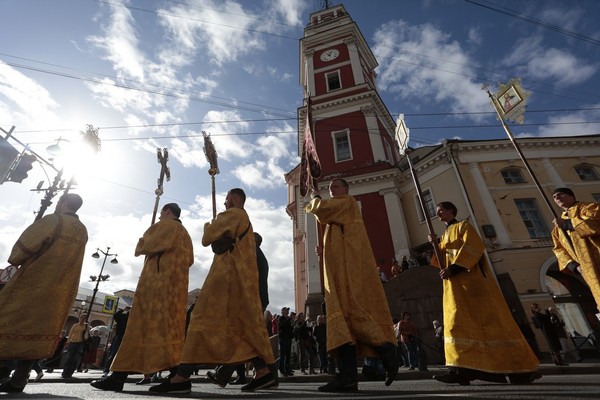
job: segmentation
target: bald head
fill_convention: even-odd
[[[77,194],[72,193],[68,193],[61,196],[56,206],[56,212],[61,213],[76,213],[82,205],[83,201],[81,197]]]

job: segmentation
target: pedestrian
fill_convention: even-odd
[[[409,370],[413,370],[418,367],[419,363],[418,357],[417,340],[417,330],[415,324],[412,322],[411,317],[409,312],[403,312],[402,317],[398,324],[398,331],[400,336],[400,340],[405,346],[407,351]]]
[[[558,331],[552,321],[550,313],[546,310],[543,312],[537,303],[533,303],[531,307],[532,319],[537,328],[541,329],[548,344],[553,362],[557,365],[564,366],[569,365],[564,362],[561,356],[562,346],[560,340]]]
[[[484,253],[485,245],[470,222],[456,220],[457,208],[450,202],[442,202],[437,205],[436,215],[447,226],[438,243],[433,233],[428,237],[433,246],[438,246],[441,262],[434,256],[430,263],[440,268],[440,276],[443,281],[443,311],[446,366],[451,367],[448,373],[432,377],[440,382],[467,385],[473,380],[477,379],[494,382],[506,382],[506,374],[512,383],[529,383],[540,376],[537,371],[538,361],[518,327],[510,311],[488,264]]]
[[[563,211],[562,215],[553,220],[554,228],[552,232],[552,237],[554,245],[553,251],[557,258],[559,267],[561,271],[567,270],[580,275],[588,285],[594,297],[597,306],[600,310],[600,204],[596,202],[578,202],[572,189],[562,187],[553,190],[553,198],[555,202]]]
[[[36,360],[50,357],[54,352],[59,334],[63,328],[77,294],[84,254],[88,236],[86,227],[81,223],[76,213],[83,204],[82,198],[72,192],[60,197],[54,213],[46,216],[33,223],[23,232],[13,247],[7,262],[20,268],[0,293],[0,360],[19,360],[10,380],[0,385],[0,392],[22,392],[27,383],[29,374]],[[0,361],[0,377],[7,367]],[[48,307],[48,302],[51,298],[53,307]]]
[[[291,368],[291,354],[293,335],[293,321],[289,314],[291,308],[287,307],[283,307],[281,310],[281,314],[278,319],[277,322],[279,349],[280,354],[278,367],[281,374],[286,377],[294,374]]]
[[[120,347],[123,337],[125,333],[129,316],[130,306],[126,306],[123,308],[118,310],[113,317],[113,320],[115,324],[114,335],[108,352],[108,356],[103,370],[103,376],[105,377],[109,374],[110,370],[110,366],[117,352]]]
[[[228,192],[225,201],[225,211],[218,214],[215,220],[205,223],[202,241],[203,246],[211,246],[214,253],[213,263],[206,278],[191,318],[180,364],[177,370],[177,374],[159,385],[151,387],[149,391],[161,393],[191,393],[190,377],[197,364],[209,364],[224,365],[217,374],[206,375],[212,382],[222,387],[228,384],[237,364],[252,360],[255,371],[254,379],[240,389],[244,392],[252,392],[262,389],[275,388],[278,384],[275,376],[269,369],[269,365],[274,364],[274,356],[264,323],[259,288],[259,274],[257,263],[255,238],[249,217],[244,208],[246,196],[242,189],[236,187]]]
[[[43,363],[46,368],[46,372],[51,374],[54,370],[54,368],[59,368],[63,352],[67,339],[67,330],[62,330],[57,338],[55,348],[53,353],[50,359],[48,359]]]
[[[112,373],[108,376],[92,382],[91,386],[102,390],[121,391],[128,375],[135,372],[144,374],[147,380],[156,372],[175,368],[179,363],[186,333],[185,326],[188,289],[189,269],[194,261],[193,246],[190,236],[180,220],[181,208],[175,203],[168,203],[161,209],[159,221],[148,228],[139,240],[135,250],[135,256],[145,255],[144,266],[136,288],[123,339],[110,367]]]
[[[434,346],[436,350],[441,356],[442,364],[445,364],[444,348],[443,325],[437,320],[433,320],[432,324],[434,329]]]
[[[311,194],[312,201],[306,206],[305,211],[315,215],[319,223],[326,225],[323,242],[323,264],[327,326],[327,350],[337,356],[340,373],[334,380],[318,388],[323,392],[356,392],[358,388],[358,375],[357,356],[381,356],[387,377],[385,384],[390,385],[396,377],[398,370],[398,363],[392,319],[364,223],[356,200],[348,194],[349,186],[345,180],[338,178],[332,180],[329,185],[330,199],[322,199],[318,190],[313,190]]]

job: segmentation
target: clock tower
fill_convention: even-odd
[[[335,177],[344,178],[350,184],[350,193],[358,201],[376,260],[389,277],[392,260],[410,256],[407,229],[404,221],[398,184],[402,176],[396,166],[399,160],[394,134],[395,122],[379,96],[375,83],[377,62],[360,30],[342,5],[335,5],[311,14],[309,23],[300,42],[300,83],[304,90],[305,99],[310,98],[312,117],[312,129],[315,146],[321,162],[322,174],[319,180],[319,187],[323,195],[328,192],[328,182]],[[304,214],[303,208],[308,200],[301,197],[299,190],[299,167],[285,176],[289,186],[289,198],[288,212],[294,221],[294,255],[296,291],[296,307],[314,318],[320,313],[323,296],[322,271],[321,260],[314,250],[322,241],[320,230],[313,216]],[[298,150],[301,154],[307,110],[306,105],[298,110],[299,131]]]

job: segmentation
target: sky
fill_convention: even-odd
[[[246,206],[254,227],[264,238],[262,248],[269,262],[270,311],[294,305],[292,221],[286,213],[287,191],[284,175],[300,163],[297,151],[297,108],[303,105],[303,91],[299,83],[299,42],[310,13],[321,9],[323,1],[311,0],[105,0],[0,0],[3,30],[0,36],[0,128],[7,132],[14,126],[13,137],[76,180],[73,190],[85,199],[79,215],[90,232],[80,286],[94,288],[88,277],[99,273],[103,260],[90,257],[96,249],[118,255],[119,265],[107,263],[103,273],[112,277],[99,285],[100,291],[135,290],[144,259],[134,257],[135,244],[151,223],[160,168],[155,149],[168,148],[171,180],[165,183],[159,206],[176,201],[183,210],[181,219],[194,241],[195,262],[190,271],[190,290],[201,287],[211,264],[213,253],[200,245],[204,224],[212,219],[211,185],[202,132],[209,133],[217,151],[220,172],[216,177],[217,212],[222,211],[226,190],[240,186],[248,195]],[[518,77],[530,95],[524,125],[510,124],[513,135],[545,137],[600,134],[600,2],[595,0],[529,1],[505,0],[350,0],[331,4],[343,4],[360,29],[378,61],[377,82],[380,94],[394,120],[402,113],[410,132],[410,147],[433,145],[444,139],[476,140],[506,138],[483,87],[484,83],[493,94],[499,83]],[[25,182],[0,184],[0,260],[6,260],[20,233],[33,222],[44,193],[34,190],[39,182],[47,189],[57,172],[37,162]],[[98,130],[102,149],[95,155],[80,147],[80,137],[88,124]],[[61,154],[49,154],[47,147],[59,143]],[[19,151],[24,147],[9,139]],[[55,201],[46,214],[54,211]]]

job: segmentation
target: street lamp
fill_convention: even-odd
[[[96,252],[92,254],[92,258],[100,258],[99,252],[103,254],[104,258],[100,272],[98,276],[90,276],[91,282],[95,281],[96,283],[88,311],[85,321],[87,323],[89,319],[98,289],[99,283],[102,281],[106,281],[111,276],[107,274],[102,276],[103,271],[106,261],[109,256],[115,256],[111,261],[112,264],[118,264],[117,257],[116,259],[117,254],[109,254],[110,248],[108,246],[106,252],[98,248]]]
[[[80,303],[81,304],[76,307],[75,306],[74,312],[75,310],[78,314],[78,317],[82,315],[80,314],[84,311],[86,304],[86,302],[85,301],[81,301]]]

